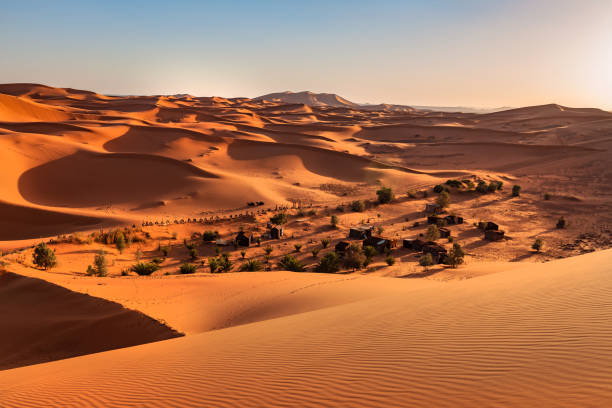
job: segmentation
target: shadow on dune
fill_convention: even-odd
[[[140,312],[127,309],[117,303],[75,292],[39,279],[31,278],[11,273],[0,273],[0,313],[3,317],[0,321],[0,350],[0,370],[7,369],[126,347],[178,337],[183,335]]]

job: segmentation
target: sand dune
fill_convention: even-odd
[[[51,121],[61,121],[70,119],[70,115],[64,112],[52,108],[25,98],[0,94],[0,121],[15,122]]]
[[[546,407],[604,407],[612,396],[609,380],[612,375],[612,352],[608,346],[612,333],[608,323],[612,315],[607,299],[612,293],[612,283],[608,269],[612,253],[607,251],[468,280],[409,291],[395,290],[384,296],[324,309],[174,340],[9,371],[0,373],[0,387],[6,407],[51,405],[100,406],[303,406],[518,407],[536,405]]]

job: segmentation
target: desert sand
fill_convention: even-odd
[[[597,109],[544,105],[481,114],[425,111],[398,105],[358,105],[334,94],[280,93],[254,98],[195,97],[190,95],[110,96],[88,91],[33,84],[1,84],[0,89],[0,298],[0,406],[211,406],[602,407],[612,398],[612,332],[609,328],[612,252],[612,154],[612,113]],[[443,265],[419,267],[420,252],[402,247],[402,240],[422,237],[428,227],[425,205],[435,202],[434,185],[446,185],[452,201],[445,213],[463,216],[465,223],[448,226],[453,238],[437,240],[446,249],[459,242],[466,251],[465,262],[456,269]],[[390,252],[395,262],[389,266],[384,255],[376,255],[366,268],[314,274],[319,259],[347,237],[350,227],[366,225],[400,244]],[[202,241],[203,231],[218,231],[220,239],[232,241],[240,229],[261,238],[270,217],[283,211],[288,215],[282,239],[267,239],[243,249]],[[32,264],[32,246],[45,241],[57,256],[58,266],[45,271]],[[85,272],[101,249],[106,253],[108,277],[91,277]],[[235,265],[230,273],[211,273],[208,260],[223,251]],[[505,231],[504,240],[486,241],[477,223],[491,221]],[[131,239],[123,251],[99,237],[119,227]],[[288,253],[305,264],[305,272],[288,272],[277,264]],[[156,261],[160,268],[149,276],[139,276],[129,269],[139,261]],[[466,185],[480,181],[504,183],[500,191],[479,193]],[[396,193],[392,203],[377,205],[375,192],[385,185]],[[238,272],[246,260],[261,261],[263,271]],[[179,274],[179,267],[187,261],[195,266],[194,274]],[[367,204],[363,211],[350,210],[355,199]],[[530,249],[536,238],[545,243],[541,252]],[[466,180],[459,188],[444,183],[448,180]],[[514,184],[522,186],[520,197],[510,194]],[[555,228],[560,216],[567,220],[566,228]],[[338,217],[337,227],[330,226],[330,216]]]

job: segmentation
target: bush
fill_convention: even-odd
[[[465,179],[461,181],[467,188],[468,189],[473,189],[475,186],[471,179]]]
[[[488,191],[488,187],[485,181],[480,180],[477,185],[475,190],[480,193],[487,193]]]
[[[151,275],[151,274],[159,269],[158,265],[152,262],[146,263],[141,263],[143,262],[133,265],[130,269],[130,270],[142,276],[143,275]]]
[[[496,181],[491,181],[487,187],[487,192],[492,193],[494,193],[496,190],[497,192],[498,186],[497,188],[498,185]]]
[[[161,250],[163,256],[166,257],[168,256],[169,252],[169,248],[167,247],[162,247]]]
[[[424,267],[426,269],[430,266],[434,265],[433,264],[433,260],[432,257],[430,253],[427,253],[420,257],[419,261],[419,265]]]
[[[317,258],[318,256],[319,251],[320,253],[320,248],[313,248],[311,251],[312,254],[314,258]]]
[[[294,247],[296,252],[301,252],[302,244],[295,244]]]
[[[449,252],[446,258],[446,263],[452,267],[455,268],[464,262],[465,253],[462,247],[458,243],[454,243],[452,248]]]
[[[156,257],[151,260],[151,262],[152,262],[159,265],[162,263],[163,263],[164,260],[160,258]]]
[[[241,254],[241,258],[244,259],[246,255],[246,251],[244,250],[243,250],[239,253]]]
[[[544,196],[544,200],[548,200],[547,201],[551,199],[551,194],[549,193],[545,193]]]
[[[188,263],[185,263],[181,265],[179,271],[182,274],[192,274],[196,272],[196,266],[192,264]]]
[[[427,230],[425,236],[425,237],[427,241],[435,241],[440,238],[439,228],[435,225],[430,225]]]
[[[330,240],[328,239],[322,239],[321,242],[323,248],[327,248],[330,243]]]
[[[521,188],[522,187],[518,185],[514,185],[512,189],[512,196],[515,197],[516,197],[520,196]]]
[[[219,267],[218,261],[217,258],[213,257],[209,257],[208,260],[208,262],[211,274],[212,273],[216,273]]]
[[[215,241],[218,237],[219,235],[217,231],[213,231],[207,230],[202,234],[202,239],[204,242],[208,242]]]
[[[363,212],[365,209],[365,205],[362,201],[358,200],[351,202],[351,207],[352,211],[357,212]]]
[[[371,261],[371,260],[374,256],[378,255],[378,251],[372,246],[366,246],[363,248],[363,252],[367,259]]]
[[[270,218],[270,222],[274,223],[272,224],[282,225],[288,222],[288,217],[286,213],[282,212],[277,214]]]
[[[94,263],[93,270],[97,276],[107,276],[108,272],[106,263],[105,254],[103,250],[100,250],[98,254],[95,255],[94,259]]]
[[[416,197],[416,195],[411,191],[410,191],[407,193],[408,197],[408,198],[413,199],[417,198]]]
[[[439,194],[446,190],[445,189],[441,184],[439,184],[435,186],[434,185],[433,192]]]
[[[33,255],[33,263],[38,266],[46,270],[53,267],[57,266],[57,260],[54,251],[48,247],[45,243],[40,243],[35,247]]]
[[[380,190],[376,191],[377,196],[378,198],[378,202],[382,204],[389,203],[394,199],[394,194],[391,188],[389,187],[382,187]]]
[[[445,208],[449,206],[450,202],[450,196],[448,192],[444,191],[442,191],[439,195],[436,200],[436,202],[441,208]]]
[[[270,246],[266,246],[264,249],[264,250],[266,254],[267,255],[269,255],[273,252],[273,248]]]
[[[450,179],[446,181],[445,184],[451,187],[457,188],[461,188],[462,186],[462,181]]]
[[[556,226],[557,229],[561,229],[565,228],[567,224],[565,218],[563,216],[558,219]]]
[[[263,268],[263,266],[259,260],[251,259],[252,260],[248,260],[241,265],[239,269],[241,271],[250,271],[248,272],[261,271]]]
[[[338,223],[338,217],[335,215],[331,215],[330,221],[330,225],[334,228],[336,228]]]
[[[121,254],[126,247],[126,243],[125,238],[123,233],[119,233],[118,237],[117,238],[116,243],[115,245]]]
[[[536,239],[532,245],[532,249],[539,253],[543,247],[543,242],[540,238]]]
[[[352,244],[346,251],[343,258],[343,263],[346,268],[355,270],[360,269],[363,265],[366,259],[365,255],[363,253],[360,248],[356,244]]]
[[[296,258],[290,255],[285,255],[280,260],[278,265],[281,269],[290,271],[299,272],[304,271],[304,267],[303,263]]]
[[[340,260],[338,256],[335,252],[331,252],[324,255],[321,259],[319,263],[315,268],[316,272],[329,273],[334,273],[340,271]]]
[[[232,269],[233,265],[233,264],[229,258],[228,254],[223,253],[219,256],[218,261],[218,267],[221,272],[228,272]]]
[[[193,260],[196,260],[198,257],[198,253],[197,249],[193,248],[192,247],[189,251],[190,258]]]
[[[385,258],[385,262],[390,266],[394,265],[396,261],[394,257],[390,255],[389,255]]]

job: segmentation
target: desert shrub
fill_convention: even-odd
[[[244,259],[246,255],[246,251],[244,250],[243,250],[239,253],[241,254],[241,258]]]
[[[239,269],[241,271],[247,271],[251,272],[263,270],[263,266],[260,261],[255,259],[250,259],[252,260],[248,260],[241,265]]]
[[[469,189],[473,189],[475,186],[471,179],[465,179],[461,182]]]
[[[389,203],[394,199],[394,194],[391,188],[389,187],[383,187],[377,191],[376,192],[378,198],[378,202],[382,204]]]
[[[357,212],[362,212],[365,210],[365,206],[364,202],[359,200],[356,200],[351,203],[351,207],[352,211]]]
[[[363,248],[363,252],[366,258],[367,259],[371,261],[371,259],[377,255],[378,255],[378,251],[372,246],[366,246]]]
[[[229,259],[229,255],[225,253],[222,253],[218,258],[218,266],[220,271],[223,272],[228,272],[232,269],[233,265],[232,261]]]
[[[189,251],[190,258],[193,260],[196,260],[198,257],[198,253],[197,249],[193,248],[192,247]]]
[[[331,252],[324,255],[319,262],[315,269],[317,272],[328,273],[334,273],[340,271],[340,260],[338,256],[335,252]]]
[[[188,263],[185,263],[180,266],[179,271],[182,274],[192,274],[196,272],[196,266],[192,264]]]
[[[323,248],[327,248],[330,243],[330,240],[328,239],[322,239],[321,242]]]
[[[88,265],[86,272],[87,275],[90,276],[94,276],[97,274],[92,266],[93,265]]]
[[[294,247],[296,252],[301,252],[302,244],[295,244]]]
[[[288,222],[288,217],[286,213],[282,212],[280,212],[271,217],[270,220],[273,224],[282,225]]]
[[[487,187],[487,192],[492,193],[493,193],[498,190],[497,186],[497,182],[495,181],[491,181]]]
[[[413,199],[417,198],[415,197],[417,196],[413,193],[415,192],[410,191],[408,193],[407,192],[408,198]]]
[[[156,263],[154,264],[160,265],[164,260],[162,258],[156,257],[152,259],[151,262]]]
[[[462,182],[458,180],[450,179],[446,181],[445,184],[451,187],[457,188],[461,188],[462,186]]]
[[[202,235],[202,239],[204,242],[208,242],[216,240],[218,237],[218,232],[216,231],[206,230]]]
[[[96,275],[99,276],[107,276],[108,272],[107,269],[107,265],[104,251],[100,250],[98,254],[95,255],[94,260],[93,269]]]
[[[317,258],[320,251],[320,248],[313,248],[311,251],[312,254],[314,258]]]
[[[35,248],[33,254],[33,263],[38,266],[46,270],[56,266],[57,264],[57,260],[54,251],[50,248],[44,243],[39,243]]]
[[[166,257],[168,256],[169,252],[169,248],[167,247],[162,247],[161,250],[163,256]]]
[[[345,211],[344,206],[340,205],[339,204],[336,208],[336,211],[343,212]]]
[[[439,185],[434,186],[433,191],[438,194],[443,192],[444,190],[445,192],[444,186],[441,185],[441,184],[437,184]]]
[[[546,200],[547,201],[551,199],[551,194],[549,193],[545,193],[543,197],[545,201]]]
[[[516,197],[520,196],[521,188],[522,187],[518,185],[514,185],[512,189],[512,196],[515,197]]]
[[[335,215],[331,215],[330,220],[330,225],[334,228],[336,228],[338,223],[338,217]]]
[[[377,226],[379,227],[376,227],[377,234],[380,235],[383,233],[384,229],[382,226]]]
[[[465,253],[462,247],[458,243],[454,243],[452,248],[449,252],[446,258],[446,263],[452,267],[455,268],[464,262]]]
[[[532,249],[539,253],[543,247],[543,241],[539,238],[537,239],[536,239],[532,245]]]
[[[216,273],[218,270],[219,266],[217,258],[213,257],[209,257],[208,259],[208,263],[209,267],[211,273]]]
[[[455,239],[451,236],[448,236],[447,239],[449,243],[452,243],[454,240]]]
[[[396,261],[394,257],[390,255],[389,255],[385,258],[385,262],[390,266],[394,265]]]
[[[427,241],[435,241],[440,238],[439,228],[435,225],[430,225],[427,230],[425,236],[425,237]]]
[[[366,258],[360,248],[356,244],[352,244],[346,251],[343,258],[343,262],[344,266],[348,269],[352,269],[354,270],[361,269]]]
[[[480,193],[484,193],[488,192],[488,186],[485,181],[481,180],[480,180],[477,185],[475,190]]]
[[[565,218],[563,216],[558,219],[556,226],[557,229],[561,229],[565,228],[567,224]]]
[[[430,253],[427,253],[425,254],[419,258],[419,265],[424,267],[426,269],[430,266],[434,265],[433,264],[433,259]]]
[[[142,263],[137,263],[130,268],[130,270],[142,276],[143,275],[151,275],[151,274],[159,269],[158,265],[152,262],[146,263],[144,263],[140,262]]]
[[[438,196],[436,200],[436,202],[441,208],[445,208],[449,206],[450,202],[450,196],[448,192],[444,191],[442,191]]]
[[[302,262],[296,258],[291,255],[284,255],[279,262],[278,267],[284,270],[299,272],[304,271],[304,266]]]
[[[266,246],[264,249],[264,253],[265,251],[266,255],[270,255],[273,251],[273,248],[271,246]]]

